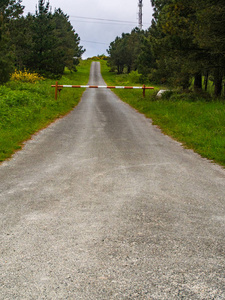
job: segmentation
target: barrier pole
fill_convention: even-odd
[[[143,97],[145,97],[145,85],[143,85]]]
[[[58,86],[58,81],[56,81],[55,90],[55,100],[57,100]]]

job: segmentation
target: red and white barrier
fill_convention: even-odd
[[[136,86],[103,86],[87,85],[57,85],[58,89],[63,88],[98,88],[115,89],[154,89],[154,87],[150,87]],[[52,87],[56,87],[56,85],[52,85]]]
[[[112,89],[142,89],[143,91],[143,95],[145,98],[145,90],[148,89],[154,89],[154,87],[146,87],[145,85],[141,86],[110,86],[92,85],[58,85],[58,82],[56,82],[56,85],[52,85],[52,87],[55,87],[55,98],[57,101],[57,94],[58,90],[59,92],[64,88],[95,88]]]

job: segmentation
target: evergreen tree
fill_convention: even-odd
[[[50,5],[48,1],[45,5],[45,0],[39,0],[35,15],[33,18],[31,25],[32,35],[32,47],[30,55],[28,64],[28,68],[46,76],[50,76],[52,74],[58,75],[63,73],[64,69],[58,61],[60,62],[62,58],[63,54],[57,47],[57,38],[54,33],[53,18],[52,14],[50,11]]]
[[[128,38],[127,45],[127,57],[129,57],[129,65],[127,62],[126,66],[127,64],[128,73],[133,70],[137,70],[138,69],[139,57],[144,38],[144,31],[143,31],[136,27],[131,32],[131,33]]]
[[[123,33],[122,38],[118,37],[112,42],[111,42],[108,50],[107,51],[109,55],[109,58],[108,63],[112,70],[114,70],[115,67],[117,70],[118,74],[121,74],[123,71],[125,66],[125,62],[124,59],[126,56],[125,49],[123,46],[123,40],[125,37],[125,33],[124,35]]]
[[[76,70],[76,66],[79,62],[79,59],[81,56],[85,51],[82,46],[79,45],[80,41],[80,39],[78,35],[74,30],[71,24],[67,15],[63,13],[61,9],[57,9],[59,10],[56,10],[53,16],[54,28],[55,28],[54,33],[57,39],[57,47],[63,54],[60,64],[61,63],[63,67],[68,67],[69,70]]]
[[[17,19],[21,15],[23,11],[23,7],[21,4],[22,0],[0,0],[0,83],[3,83],[9,80],[10,76],[10,74],[13,70],[14,66],[14,61],[13,50],[10,46],[10,32],[9,27],[12,22]]]
[[[217,1],[211,0],[200,0],[195,2],[195,4],[197,11],[197,21],[195,25],[195,37],[196,41],[203,50],[208,53],[207,72],[211,74],[213,77],[215,88],[215,95],[220,97],[222,90],[222,81],[225,74],[225,18],[224,20],[225,13],[224,0],[218,0]]]
[[[32,31],[31,26],[33,21],[33,17],[30,13],[26,17],[22,17],[18,19],[11,23],[10,28],[11,45],[11,49],[13,49],[14,55],[14,63],[16,68],[20,70],[22,70],[28,67],[29,66],[30,56],[31,56],[33,43],[32,38]]]
[[[49,0],[46,4],[44,0],[39,0],[35,15],[34,16],[28,15],[26,20],[22,19],[20,21],[20,26],[23,26],[27,21],[27,29],[24,29],[23,32],[25,39],[17,45],[17,62],[21,66],[37,72],[48,77],[57,76],[57,77],[62,75],[66,66],[71,70],[75,70],[75,65],[80,61],[78,60],[85,51],[79,44],[80,40],[78,34],[75,33],[67,15],[64,14],[61,9],[56,10],[53,15],[52,12],[51,14]],[[19,62],[20,52],[24,52],[23,60]],[[15,42],[18,38],[19,34],[15,36]]]
[[[194,86],[195,84],[195,89],[202,89],[202,82],[203,54],[201,49],[194,40],[193,25],[196,21],[196,12],[193,6],[185,0],[165,1],[159,1],[152,1],[155,6],[156,17],[153,26],[154,30],[159,32],[152,40],[156,55],[158,59],[158,66],[168,65],[171,71],[167,76],[172,82],[174,84],[180,85],[185,89],[189,87],[190,83],[190,78],[195,77]],[[161,60],[165,62],[162,64]]]
[[[202,74],[205,74],[205,83],[206,90],[209,75],[213,77],[215,88],[215,95],[220,97],[222,89],[222,81],[225,74],[225,23],[224,14],[225,16],[224,0],[195,0],[191,1],[181,0],[151,0],[154,7],[154,20],[151,29],[158,33],[152,38],[154,52],[156,56],[158,64],[156,72],[161,73],[160,66],[169,65],[170,72],[167,77],[187,88],[189,84],[189,78],[195,78],[194,83],[195,89],[199,90],[202,86]]]
[[[149,74],[153,72],[153,70],[156,66],[156,62],[155,57],[153,53],[152,47],[151,36],[149,30],[145,32],[145,33],[140,46],[140,52],[138,56],[137,57],[137,68],[139,73],[143,75],[142,76],[143,81],[144,81],[148,78]]]
[[[112,69],[116,68],[119,74],[123,72],[126,66],[127,73],[129,73],[133,70],[137,70],[138,68],[138,59],[141,49],[142,41],[144,37],[144,32],[137,28],[134,28],[131,33],[123,33],[121,37],[117,37],[110,45],[108,50],[107,51],[109,55],[109,61],[108,59],[109,64]]]

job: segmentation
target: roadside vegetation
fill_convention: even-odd
[[[65,67],[72,71],[75,71],[80,58],[85,51],[80,44],[80,38],[73,28],[69,20],[69,16],[63,13],[60,8],[56,9],[52,12],[49,1],[42,0],[38,0],[35,14],[23,15],[24,7],[21,0],[5,0],[0,2],[0,84],[7,82],[10,78],[10,76],[15,70],[22,71],[26,70],[40,74],[46,78],[60,78],[63,74]]]
[[[165,89],[165,86],[154,84],[155,90],[146,90],[146,97],[143,98],[141,90],[125,90],[121,89],[113,90],[121,99],[148,117],[152,119],[154,124],[160,126],[163,132],[171,136],[182,143],[188,148],[192,149],[201,155],[222,165],[225,166],[225,104],[223,100],[202,96],[197,93],[182,93],[178,90],[164,93],[160,99],[156,95],[160,89]],[[103,77],[108,85],[141,85],[138,74],[134,72],[129,74],[119,74],[116,72],[110,72],[110,68],[105,61],[101,61],[101,68]],[[145,82],[146,85],[152,85],[151,83]]]
[[[4,85],[0,85],[0,162],[11,156],[15,150],[20,149],[23,141],[29,139],[32,134],[48,125],[51,122],[69,112],[72,108],[78,104],[84,90],[82,89],[63,89],[60,94],[57,101],[54,98],[55,89],[50,87],[56,82],[50,79],[45,79],[37,74],[26,72],[14,72],[10,81]],[[80,65],[77,68],[77,72],[72,72],[66,69],[59,83],[68,84],[74,84],[87,83],[88,81],[91,61],[81,61]]]
[[[155,83],[164,83],[185,91],[191,88],[192,83],[195,91],[209,91],[209,81],[213,81],[213,92],[215,97],[222,97],[224,100],[225,66],[225,8],[223,0],[195,0],[191,1],[179,0],[151,0],[152,6],[154,10],[152,24],[147,30],[142,30],[135,28],[129,33],[123,33],[110,43],[108,51],[111,70],[115,71],[119,74],[137,71],[141,76],[141,82],[148,80]]]
[[[0,115],[0,161],[10,157],[15,150],[20,148],[23,141],[29,138],[35,132],[44,127],[57,118],[67,113],[77,104],[81,97],[83,91],[80,89],[74,90],[70,89],[62,91],[60,96],[56,102],[54,98],[54,89],[50,86],[55,83],[56,79],[66,84],[71,84],[83,82],[88,82],[90,65],[90,62],[83,62],[78,66],[81,56],[85,51],[80,44],[80,38],[73,28],[67,15],[59,8],[52,11],[49,1],[41,0],[37,0],[37,6],[34,14],[23,15],[24,7],[21,0],[5,0],[0,2]]]

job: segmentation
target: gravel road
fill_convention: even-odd
[[[177,142],[165,135],[146,118],[118,99],[110,90],[90,89],[84,92],[81,102],[72,112],[35,135],[25,145],[22,151],[17,152],[12,159],[0,165],[0,299],[59,299],[84,300],[118,299],[225,299],[225,170],[189,150],[185,149]],[[104,84],[100,71],[100,63],[94,62],[91,68],[89,84]]]

